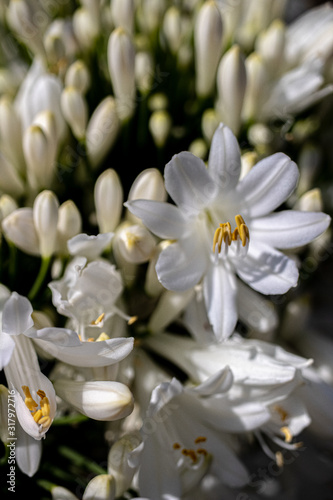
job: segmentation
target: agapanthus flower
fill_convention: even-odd
[[[207,168],[204,162],[189,152],[183,152],[174,156],[165,168],[164,176],[166,189],[175,204],[144,200],[129,201],[124,204],[133,214],[141,218],[144,224],[160,238],[170,240],[170,244],[161,252],[156,265],[158,278],[166,289],[179,291],[188,289],[202,282],[207,314],[217,339],[222,341],[233,332],[238,316],[236,303],[237,297],[237,284],[236,275],[257,291],[267,295],[282,294],[297,285],[299,272],[295,260],[280,251],[305,245],[321,234],[329,225],[330,217],[324,213],[283,210],[273,213],[290,195],[296,187],[299,174],[297,166],[289,157],[282,153],[276,153],[260,161],[240,181],[241,159],[238,143],[230,129],[221,123],[213,137]]]

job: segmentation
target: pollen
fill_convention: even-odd
[[[291,442],[293,437],[292,434],[290,430],[287,426],[282,426],[280,430],[284,435],[285,436],[285,440],[288,444],[289,443]]]
[[[40,399],[39,405],[32,397],[28,386],[21,386],[25,396],[25,403],[28,409],[29,409],[34,420],[37,424],[41,425],[44,429],[49,427],[51,423],[50,412],[50,406],[49,401],[44,391],[40,389],[36,392]],[[40,408],[37,407],[40,406]]]
[[[197,444],[201,443],[206,442],[207,438],[202,436],[197,437],[194,441],[196,445]]]
[[[91,322],[91,325],[97,325],[102,322],[105,316],[105,315],[104,311],[96,320]]]
[[[246,252],[249,244],[250,238],[249,230],[242,216],[237,214],[235,217],[236,227],[232,233],[231,230],[231,226],[229,222],[224,223],[220,223],[214,234],[213,243],[213,253],[221,253],[223,252],[226,256],[228,249],[233,243],[237,245],[236,248],[236,252],[239,254]],[[243,249],[242,253],[239,248],[240,244]]]

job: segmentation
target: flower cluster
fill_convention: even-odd
[[[322,466],[323,498],[332,485],[333,391],[331,309],[325,288],[331,287],[331,273],[332,149],[330,142],[333,84],[333,8],[329,3],[308,10],[292,21],[286,16],[293,0],[178,0],[97,0],[74,2],[67,0],[10,0],[0,5],[0,371],[0,436],[6,450],[0,467],[8,467],[9,442],[16,445],[17,483],[9,487],[54,499],[210,500],[263,498],[299,500],[314,479],[307,477],[304,455],[314,471]],[[287,466],[297,460],[297,472]],[[14,408],[9,421],[9,400]]]

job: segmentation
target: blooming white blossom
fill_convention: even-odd
[[[280,251],[305,245],[321,234],[329,226],[330,218],[327,214],[288,210],[272,213],[294,192],[298,179],[297,165],[283,153],[278,153],[259,161],[243,179],[239,180],[241,165],[240,151],[236,139],[228,127],[220,124],[213,137],[207,169],[203,161],[187,152],[175,155],[165,168],[165,186],[175,205],[146,200],[129,201],[124,204],[134,215],[138,216],[151,231],[161,238],[174,241],[161,252],[156,265],[159,280],[168,289],[180,291],[189,289],[202,281],[207,313],[217,339],[222,341],[233,332],[238,317],[236,304],[237,290],[236,274],[254,289],[264,294],[282,294],[298,284],[298,270],[295,261]],[[231,230],[232,220],[236,220],[235,230]]]

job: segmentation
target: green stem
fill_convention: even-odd
[[[61,446],[59,449],[59,453],[68,459],[74,464],[79,467],[85,467],[89,470],[97,474],[105,474],[108,472],[100,466],[95,462],[71,449],[65,446]]]
[[[35,281],[28,295],[29,300],[32,301],[37,295],[40,289],[43,284],[50,266],[51,260],[51,256],[49,257],[42,257],[41,266],[39,272]]]

